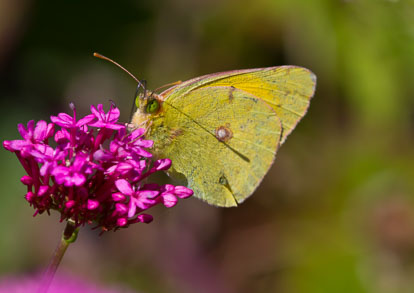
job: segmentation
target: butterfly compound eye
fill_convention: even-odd
[[[159,109],[160,105],[158,100],[154,99],[153,99],[149,101],[146,108],[146,112],[151,114],[156,113]]]

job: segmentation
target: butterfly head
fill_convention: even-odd
[[[161,96],[149,91],[145,91],[137,96],[135,101],[137,109],[135,113],[132,118],[132,123],[136,128],[143,127],[147,128],[149,122],[153,116],[157,115],[161,111],[162,105],[162,101]]]

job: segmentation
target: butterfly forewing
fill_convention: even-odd
[[[310,99],[314,94],[316,83],[316,76],[306,68],[294,66],[281,66],[275,67],[231,71],[212,74],[192,79],[177,86],[169,90],[167,99],[172,100],[183,97],[188,93],[198,88],[208,88],[214,86],[230,86],[245,91],[266,102],[273,108],[280,119],[282,125],[283,131],[281,142],[282,144],[299,121],[305,115],[309,105]]]

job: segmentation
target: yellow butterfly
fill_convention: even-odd
[[[146,127],[146,138],[154,141],[153,154],[159,158],[169,158],[173,161],[169,173],[174,178],[186,181],[188,187],[192,189],[195,196],[215,206],[230,207],[239,205],[254,192],[273,163],[277,150],[307,111],[310,99],[314,94],[316,83],[316,76],[307,69],[295,65],[230,71],[202,76],[177,84],[159,94],[147,92],[138,96],[136,102],[138,109],[131,120],[134,127]],[[94,56],[111,61],[127,71],[115,62],[99,54]]]
[[[172,87],[159,94],[151,93],[141,94],[137,99],[138,109],[131,120],[134,126],[147,128],[146,138],[154,141],[153,155],[162,158],[169,157],[172,161],[172,167],[168,173],[174,178],[186,180],[188,187],[192,189],[195,196],[215,206],[229,207],[236,206],[242,202],[254,192],[273,163],[277,150],[299,121],[305,114],[315,90],[316,76],[305,68],[293,66],[274,67],[232,71],[217,73],[195,78]]]

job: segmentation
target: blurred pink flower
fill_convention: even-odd
[[[70,276],[60,274],[56,275],[47,292],[50,293],[118,293],[137,293],[137,292],[126,288],[114,286],[109,286],[107,287],[84,280]],[[0,293],[23,293],[36,292],[42,280],[41,276],[33,275],[35,276],[8,276],[0,278]]]

